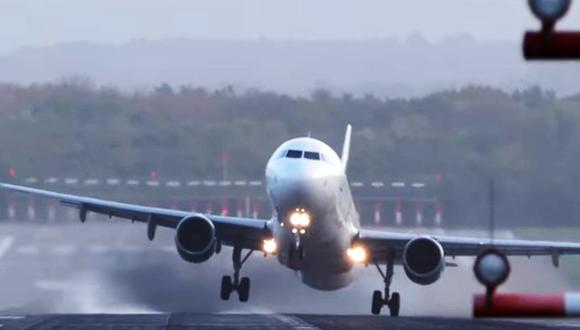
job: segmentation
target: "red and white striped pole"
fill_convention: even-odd
[[[34,201],[34,199],[33,198],[29,198],[27,208],[27,213],[29,221],[31,221],[35,220],[36,216]]]
[[[205,213],[207,214],[211,214],[213,213],[212,204],[211,200],[207,200],[206,204],[206,208]]]
[[[249,217],[250,215],[251,199],[250,197],[246,197],[244,202],[244,215],[245,217]]]
[[[7,215],[9,220],[14,221],[15,219],[16,214],[15,205],[13,198],[9,198],[8,202]]]
[[[377,226],[381,221],[381,203],[379,202],[375,202],[374,205],[374,222]]]
[[[53,222],[55,221],[56,215],[55,202],[51,201],[49,201],[47,207],[47,218],[49,222]]]
[[[395,206],[395,224],[398,226],[402,225],[403,221],[402,212],[402,205],[400,200],[397,200]]]
[[[580,293],[568,292],[570,293],[552,294],[509,294],[505,293],[493,295],[491,305],[486,304],[486,294],[477,294],[473,296],[473,317],[576,317],[580,316]]]
[[[416,223],[417,227],[421,227],[423,224],[423,210],[422,205],[420,202],[416,202],[415,208],[416,212]]]
[[[239,199],[237,201],[236,216],[239,217],[243,217],[243,211],[244,205],[243,200]]]
[[[253,201],[252,206],[252,218],[256,219],[258,218],[259,206],[259,202],[257,201]]]
[[[223,216],[228,216],[229,214],[229,209],[227,200],[222,200],[220,214]]]
[[[437,201],[435,205],[435,216],[434,220],[435,226],[440,227],[442,224],[442,218],[443,206],[441,202],[439,201]]]
[[[67,208],[67,220],[70,222],[75,221],[77,219],[78,213],[76,209],[74,208]]]

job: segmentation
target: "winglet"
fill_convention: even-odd
[[[346,128],[345,136],[344,141],[342,152],[341,160],[343,165],[343,168],[346,172],[346,170],[348,163],[350,151],[351,139],[351,135],[352,127],[349,123]]]

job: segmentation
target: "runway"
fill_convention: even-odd
[[[453,318],[411,317],[392,318],[383,316],[318,315],[284,314],[203,314],[181,313],[163,313],[159,314],[135,314],[131,315],[99,314],[37,315],[20,316],[16,315],[0,316],[1,329],[103,329],[145,329],[149,330],[190,329],[299,329],[303,330],[314,329],[443,329],[451,330],[456,329],[479,329],[483,330],[502,329],[527,329],[531,330],[550,329],[571,329],[580,328],[580,321],[550,320],[523,321],[501,320],[477,320]]]
[[[436,285],[425,287],[411,283],[400,268],[396,268],[394,286],[403,295],[402,318],[369,315],[371,291],[382,287],[380,278],[373,267],[360,267],[358,280],[345,289],[332,292],[317,291],[304,286],[293,272],[283,268],[273,259],[255,255],[242,270],[253,279],[250,302],[242,304],[236,299],[224,302],[218,298],[220,276],[231,272],[231,257],[227,249],[207,263],[196,265],[183,262],[176,253],[173,241],[173,230],[159,230],[155,241],[149,242],[146,237],[146,226],[111,220],[101,220],[83,224],[73,223],[66,225],[22,225],[3,223],[0,227],[0,329],[207,329],[238,328],[303,329],[499,329],[521,328],[530,329],[580,329],[580,320],[471,320],[470,295],[483,290],[471,274],[471,259],[458,259],[459,267],[450,268]],[[564,261],[561,269],[553,270],[549,258],[518,260],[514,262],[514,274],[508,284],[509,290],[522,291],[531,288],[539,288],[538,283],[543,283],[541,289],[549,292],[574,287],[578,283],[569,281],[561,275],[562,269],[573,264]]]

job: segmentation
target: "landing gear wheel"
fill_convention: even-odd
[[[240,271],[242,266],[251,255],[254,250],[250,250],[242,259],[242,247],[235,246],[233,250],[232,257],[234,272],[233,276],[223,276],[221,284],[220,296],[222,300],[229,300],[232,292],[237,291],[239,300],[242,302],[247,302],[249,297],[250,283],[250,279],[247,277],[242,277],[240,281]]]
[[[232,290],[232,284],[231,276],[223,276],[222,279],[221,283],[220,298],[225,301],[229,300]]]
[[[386,263],[386,268],[384,273],[376,261],[375,265],[384,282],[384,294],[380,291],[377,290],[373,292],[371,310],[372,314],[377,315],[379,314],[383,306],[388,306],[391,316],[395,317],[399,316],[400,308],[400,294],[397,292],[390,294],[390,288],[394,272],[394,261],[395,251],[391,250],[388,253]]]
[[[377,290],[375,290],[372,296],[372,300],[371,311],[373,315],[377,315],[380,314],[381,309],[384,304],[381,291]]]
[[[247,302],[249,297],[250,283],[250,279],[247,277],[243,277],[240,282],[239,286],[238,287],[238,293],[240,302]]]
[[[391,296],[390,300],[389,300],[388,305],[390,312],[391,317],[395,317],[399,316],[400,306],[400,295],[398,292],[394,292]]]

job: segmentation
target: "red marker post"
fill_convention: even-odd
[[[379,202],[375,202],[374,205],[374,222],[377,226],[381,221],[381,203]]]
[[[479,254],[474,263],[473,270],[477,280],[486,287],[486,293],[484,296],[484,303],[489,309],[493,305],[495,292],[498,286],[504,283],[509,276],[511,269],[508,259],[504,254],[493,248],[489,248],[480,254]]]
[[[500,294],[496,293],[493,296],[491,305],[486,303],[486,296],[482,294],[477,294],[473,296],[473,317],[576,317],[580,316],[580,293],[546,294],[524,294],[504,293]]]
[[[397,200],[396,202],[395,209],[395,223],[397,226],[401,226],[403,222],[402,211],[402,206],[401,201]]]
[[[529,31],[525,33],[523,43],[523,54],[525,59],[530,60],[576,60],[580,59],[580,31],[556,31],[556,23],[566,15],[572,4],[571,0],[528,0],[528,4],[532,12],[541,23],[541,29],[538,31]]]
[[[546,33],[541,31],[535,32],[525,32],[523,44],[523,55],[526,60],[576,60],[580,59],[580,32],[575,31],[551,32]]]

